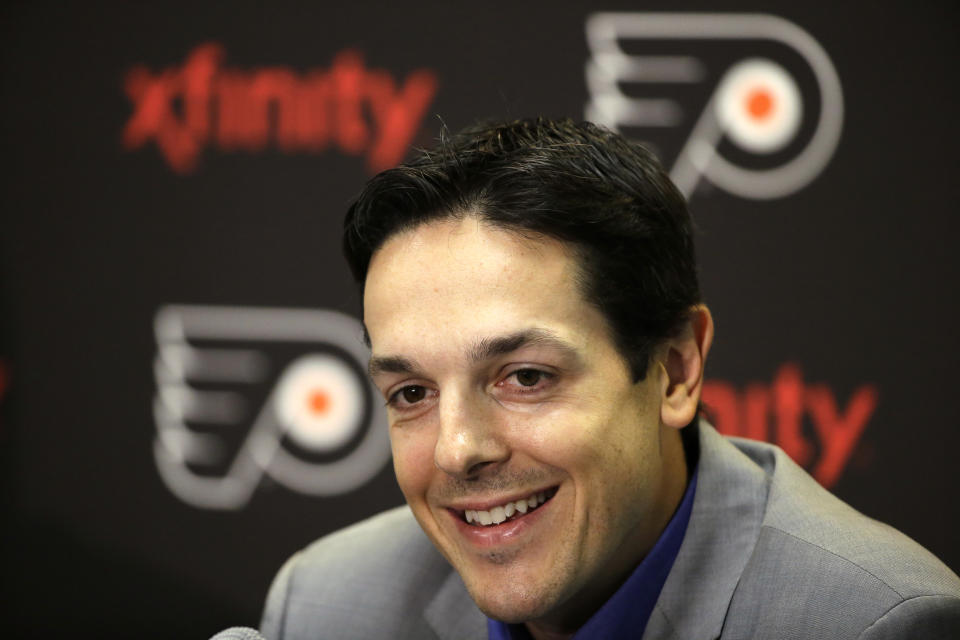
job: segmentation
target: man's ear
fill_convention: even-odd
[[[701,304],[691,308],[688,319],[683,328],[677,335],[665,341],[661,349],[661,420],[665,425],[680,429],[689,424],[696,416],[703,384],[703,377],[706,358],[712,342],[714,330],[713,320],[708,308]]]

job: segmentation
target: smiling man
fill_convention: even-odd
[[[837,638],[950,637],[960,629],[960,583],[957,576],[905,536],[861,515],[823,490],[775,446],[720,437],[698,414],[705,362],[713,336],[713,322],[699,295],[690,222],[683,199],[648,151],[594,125],[538,119],[467,130],[437,150],[374,178],[351,208],[345,222],[344,247],[363,294],[364,320],[372,351],[369,372],[387,404],[395,472],[408,505],[331,535],[293,557],[280,572],[269,595],[262,628],[269,639],[347,638]]]
[[[660,358],[641,382],[635,382],[624,359],[619,356],[602,313],[583,299],[576,260],[562,241],[520,235],[469,215],[425,224],[390,238],[371,260],[365,297],[365,321],[374,350],[370,373],[389,404],[396,476],[416,519],[435,545],[457,570],[480,609],[495,618],[555,631],[578,627],[616,590],[652,547],[679,504],[688,480],[679,430],[695,416],[702,355],[709,340],[709,314],[698,309],[699,337],[689,330],[657,351]],[[670,383],[662,363],[669,348],[683,381]]]

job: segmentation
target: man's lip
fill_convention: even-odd
[[[447,509],[448,516],[453,526],[458,533],[458,538],[471,547],[478,550],[498,548],[507,545],[511,546],[525,539],[536,531],[544,532],[543,525],[537,525],[545,518],[551,518],[549,514],[554,508],[555,497],[560,490],[557,486],[557,492],[553,492],[553,496],[542,504],[526,513],[520,514],[499,524],[481,525],[467,523],[462,514],[451,509]]]
[[[549,485],[544,487],[523,492],[516,492],[501,498],[477,498],[463,499],[444,506],[450,510],[458,512],[461,516],[466,510],[487,511],[498,506],[502,506],[510,502],[515,502],[522,499],[526,499],[535,494],[554,492],[558,489],[558,485]]]

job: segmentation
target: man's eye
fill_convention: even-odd
[[[405,404],[415,404],[423,400],[426,396],[427,390],[424,386],[416,385],[410,385],[398,390],[390,399],[391,403],[401,402]]]
[[[401,393],[405,401],[412,404],[420,401],[425,398],[426,392],[425,387],[419,386],[408,386],[401,390]]]
[[[519,384],[526,387],[531,387],[536,385],[543,377],[543,372],[535,369],[522,369],[515,372],[516,379]]]
[[[544,391],[554,383],[555,374],[550,373],[539,369],[529,368],[515,370],[497,385],[516,394],[537,393]]]

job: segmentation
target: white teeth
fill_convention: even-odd
[[[545,492],[539,492],[525,499],[522,499],[499,506],[493,508],[487,511],[479,510],[466,510],[464,514],[467,523],[479,523],[480,525],[487,526],[493,524],[500,524],[517,513],[524,514],[546,501],[546,497]]]

